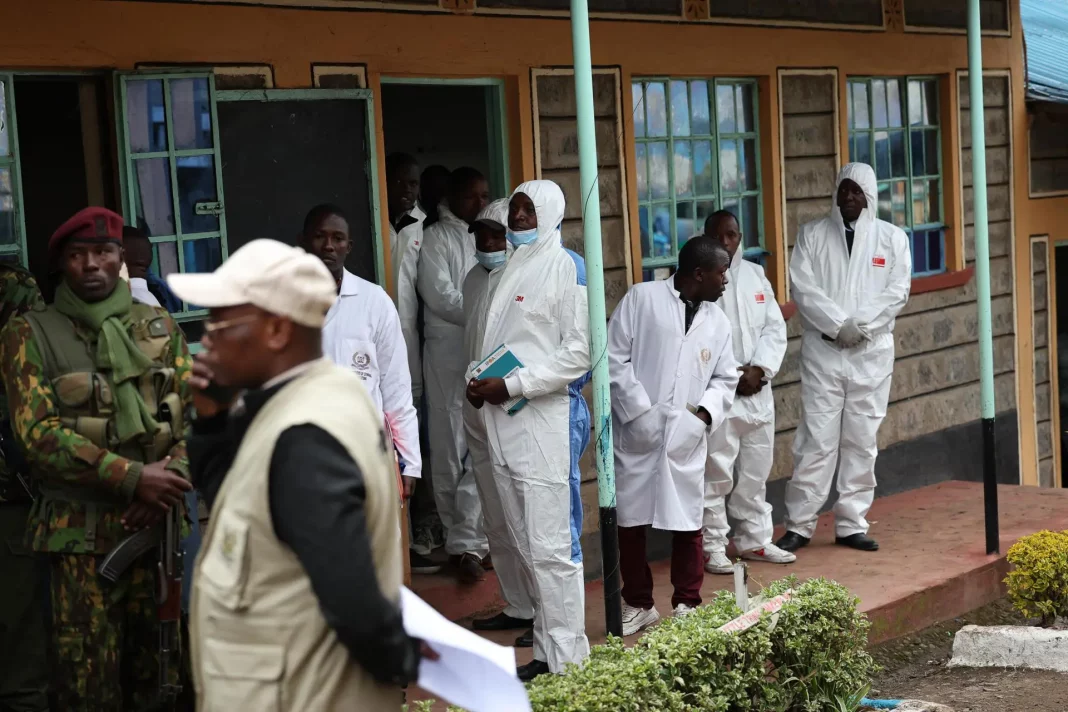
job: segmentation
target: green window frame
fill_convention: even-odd
[[[25,268],[28,264],[21,187],[21,178],[18,153],[18,135],[12,74],[0,74],[0,260],[13,260]]]
[[[161,277],[174,272],[211,272],[228,257],[221,160],[214,76],[211,72],[123,73],[119,82],[124,178],[123,203],[127,223],[146,229],[153,244],[153,270]],[[183,310],[172,315],[179,320],[201,319],[208,311],[183,303]]]
[[[746,252],[763,254],[764,226],[759,132],[758,87],[755,79],[733,78],[683,78],[645,77],[632,81],[632,93],[642,266],[647,280],[653,278],[653,269],[677,266],[678,251],[689,238],[703,232],[704,219],[715,210],[726,209],[737,215]]]
[[[903,77],[850,77],[848,81],[848,119],[850,160],[869,164],[875,169],[878,185],[878,217],[902,228],[910,237],[913,259],[913,277],[920,277],[946,272],[946,263],[941,134],[938,78],[931,76],[907,76]]]

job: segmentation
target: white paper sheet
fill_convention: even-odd
[[[418,684],[423,689],[441,699],[472,712],[530,712],[531,708],[524,685],[517,679],[514,650],[495,644],[449,621],[411,591],[402,587],[401,602],[404,626],[409,635],[423,640],[441,656],[437,661],[421,660]]]

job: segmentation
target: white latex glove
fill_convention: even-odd
[[[849,318],[841,326],[835,342],[842,348],[853,348],[862,343],[867,337],[853,318]]]

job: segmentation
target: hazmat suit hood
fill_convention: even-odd
[[[845,180],[850,180],[858,184],[863,191],[866,199],[867,205],[857,222],[859,223],[867,218],[869,222],[874,220],[877,216],[878,196],[878,187],[875,173],[870,165],[862,163],[849,163],[842,167],[837,178],[835,192],[832,198],[831,214],[837,224],[844,230],[844,222],[837,204],[838,190]]]
[[[544,180],[535,180],[526,182],[517,187],[511,197],[521,193],[529,197],[534,205],[538,224],[536,241],[528,247],[539,247],[553,240],[558,244],[561,240],[559,227],[564,217],[565,207],[565,200],[563,192],[557,184],[552,181]]]

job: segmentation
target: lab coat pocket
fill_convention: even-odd
[[[205,700],[207,709],[213,712],[232,712],[236,710],[256,710],[260,712],[271,712],[281,709],[281,681],[285,667],[285,650],[279,645],[232,643],[208,637],[204,640],[203,653]]]
[[[633,420],[620,426],[620,447],[622,451],[632,453],[643,454],[659,448],[663,435],[663,426],[662,409],[659,404],[654,404],[649,409]]]
[[[686,410],[678,412],[676,424],[668,440],[666,449],[669,462],[672,466],[687,464],[696,459],[698,452],[703,449],[707,452],[707,427],[703,420]],[[703,456],[701,466],[703,471]]]
[[[218,529],[214,533],[199,568],[195,584],[220,605],[231,610],[238,610],[244,607],[243,599],[248,573],[248,550],[249,524],[232,513],[223,511],[214,526]]]

